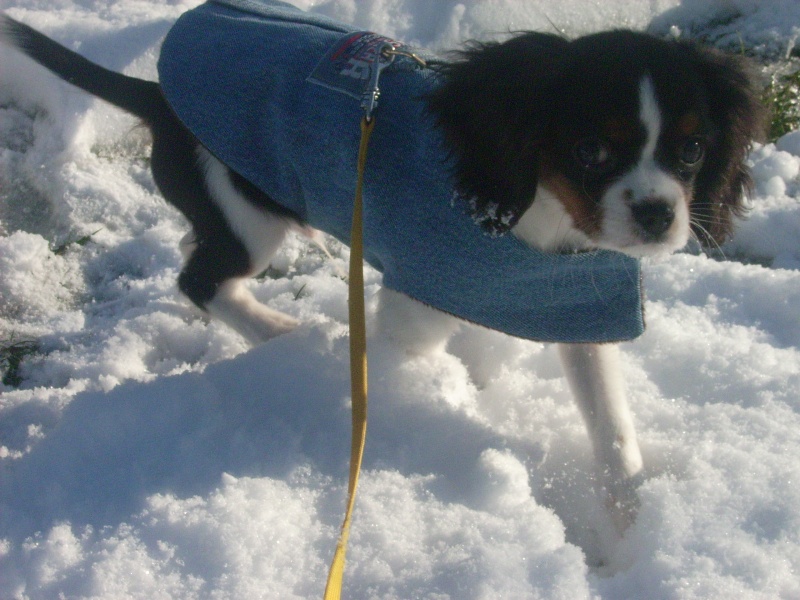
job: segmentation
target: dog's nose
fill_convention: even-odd
[[[655,240],[659,238],[669,229],[673,222],[675,217],[675,211],[667,202],[660,200],[646,200],[630,206],[634,220],[640,228],[645,237],[650,240]]]

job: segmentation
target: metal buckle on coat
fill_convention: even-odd
[[[362,97],[361,107],[364,109],[367,121],[372,120],[372,114],[377,107],[380,95],[379,80],[382,71],[394,61],[394,55],[387,52],[395,48],[389,43],[383,43],[379,48],[373,63],[369,87]]]
[[[378,49],[373,64],[369,87],[363,95],[361,105],[364,110],[367,121],[371,121],[373,112],[377,107],[380,95],[379,79],[383,70],[392,64],[396,56],[403,56],[413,60],[420,66],[424,68],[426,65],[425,61],[414,53],[397,49],[392,43],[384,42]]]

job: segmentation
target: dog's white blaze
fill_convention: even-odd
[[[271,258],[280,246],[291,226],[290,222],[253,205],[236,189],[231,180],[229,169],[206,149],[200,146],[197,151],[200,165],[204,170],[206,186],[212,199],[222,212],[230,228],[244,245],[250,257],[253,274],[263,271],[269,264]]]
[[[640,111],[639,118],[646,130],[646,140],[636,166],[608,188],[602,199],[603,217],[598,245],[602,247],[619,250],[635,256],[644,256],[672,252],[684,246],[689,239],[689,214],[684,189],[674,176],[664,171],[656,162],[655,155],[662,128],[662,117],[651,78],[645,75],[640,82]],[[675,218],[664,239],[656,244],[643,241],[637,231],[630,207],[641,202],[655,200],[665,202],[674,210]]]
[[[644,76],[640,83],[640,120],[645,127],[647,134],[646,142],[642,152],[641,162],[653,162],[656,147],[661,130],[662,124],[661,114],[656,99],[652,81],[649,76]]]

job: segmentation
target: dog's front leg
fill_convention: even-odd
[[[449,339],[459,329],[459,321],[453,317],[413,299],[406,295],[387,288],[380,288],[377,318],[378,329],[402,348],[410,355],[421,356],[443,351]]]
[[[637,476],[642,470],[642,459],[636,438],[632,417],[627,402],[619,364],[619,348],[612,344],[564,344],[559,346],[563,366],[572,391],[585,420],[599,467],[606,496],[607,507],[618,531],[622,533],[635,519],[638,503],[636,490]]]

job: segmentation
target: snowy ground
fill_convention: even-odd
[[[299,330],[253,350],[221,324],[205,322],[177,293],[178,242],[187,229],[181,217],[158,197],[147,169],[147,139],[132,120],[54,80],[41,70],[0,48],[0,346],[35,339],[40,347],[20,367],[21,387],[0,386],[0,599],[320,598],[341,519],[346,483],[349,430],[345,285],[339,276],[348,252],[333,243],[333,262],[298,238],[289,242],[267,277],[251,283],[256,296],[304,320]],[[648,332],[624,347],[625,371],[647,467],[639,519],[620,542],[611,538],[593,490],[589,442],[565,386],[553,348],[465,326],[442,355],[412,360],[379,336],[370,337],[371,427],[350,547],[346,598],[573,599],[800,598],[800,131],[751,153],[756,186],[752,212],[721,260],[687,252],[645,265]],[[584,0],[297,0],[297,4],[409,41],[440,48],[521,28],[552,30],[552,22],[571,35],[621,25],[693,32],[715,21],[714,40],[721,44],[745,43],[773,56],[787,51],[800,31],[800,6],[788,0],[633,0],[612,2]],[[160,39],[178,15],[198,2],[186,0],[0,0],[0,7],[108,66],[152,79]],[[377,291],[379,276],[367,273],[369,295]]]

